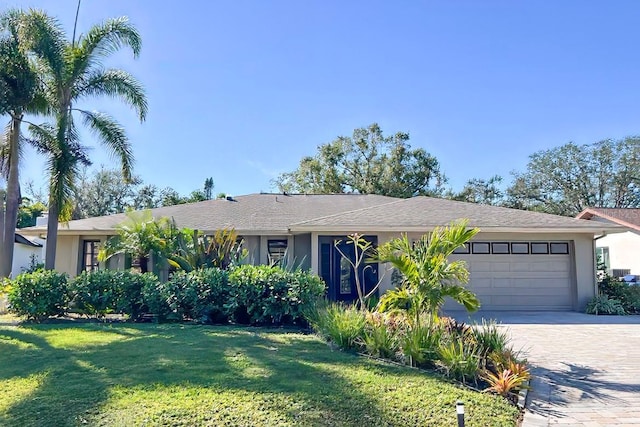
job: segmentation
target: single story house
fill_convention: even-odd
[[[467,261],[470,274],[469,287],[478,295],[485,310],[581,310],[596,291],[594,250],[596,237],[627,230],[619,225],[519,210],[425,197],[399,199],[377,195],[343,194],[321,195],[252,194],[236,197],[152,209],[154,217],[173,217],[179,227],[193,228],[209,233],[225,228],[234,228],[243,238],[249,261],[255,263],[267,263],[285,253],[294,262],[319,274],[327,282],[329,299],[350,300],[356,298],[353,273],[342,260],[335,246],[337,241],[344,241],[346,235],[357,232],[379,245],[405,232],[414,240],[438,226],[446,225],[455,220],[468,218],[470,226],[481,230],[469,245],[459,250],[456,257]],[[96,258],[99,245],[115,233],[115,226],[126,219],[124,213],[73,221],[60,225],[57,250],[56,269],[74,275],[86,269],[101,268]],[[390,273],[382,266],[368,269],[365,280],[371,283],[381,282],[380,293],[392,287]],[[41,226],[20,230],[33,235],[44,235],[46,228]]]
[[[640,209],[632,208],[587,208],[575,217],[605,224],[613,224],[625,227],[626,231],[622,233],[608,234],[601,235],[596,241],[596,252],[601,261],[605,266],[609,274],[618,278],[630,275],[640,276]]]

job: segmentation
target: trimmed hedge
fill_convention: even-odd
[[[67,275],[50,270],[37,270],[30,273],[24,273],[17,276],[16,279],[10,282],[8,295],[9,309],[11,312],[21,316],[25,316],[29,319],[39,321],[52,316],[63,315],[68,307],[69,297]]]
[[[228,275],[226,271],[215,268],[187,272],[181,271],[175,272],[168,281],[164,283],[156,282],[147,284],[142,290],[143,298],[150,312],[156,316],[159,321],[169,321],[193,320],[205,323],[225,323],[229,320],[224,305],[228,298]]]
[[[286,271],[278,267],[244,265],[228,271],[212,268],[188,272],[181,271],[173,273],[168,282],[159,282],[156,276],[150,273],[140,274],[123,271],[103,270],[79,275],[68,283],[66,275],[42,270],[32,273],[24,273],[10,283],[11,291],[9,298],[11,309],[14,313],[36,319],[62,314],[66,311],[73,311],[92,316],[101,317],[111,313],[127,315],[131,320],[137,320],[145,314],[152,314],[157,321],[180,321],[187,320],[205,323],[227,323],[231,321],[243,324],[292,324],[305,322],[303,312],[324,295],[325,285],[319,277],[304,271]]]
[[[73,297],[71,306],[82,313],[102,317],[109,313],[125,314],[134,319],[138,319],[146,310],[142,296],[142,290],[146,285],[158,282],[157,277],[151,273],[139,274],[126,271],[102,270],[93,272],[84,272],[73,279],[70,284],[70,291]]]
[[[319,277],[300,270],[290,272],[274,266],[263,266],[243,265],[232,270],[229,275],[230,293],[228,302],[225,306],[231,319],[237,323],[248,324],[287,324],[304,322],[304,311],[319,298],[324,295],[325,285]]]

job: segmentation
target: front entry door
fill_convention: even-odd
[[[319,240],[320,246],[320,264],[321,276],[328,286],[328,296],[329,300],[349,302],[357,300],[358,296],[356,274],[351,264],[345,257],[346,255],[353,263],[355,259],[354,244],[344,237],[321,236]],[[363,261],[358,269],[358,274],[363,291],[367,294],[374,288],[378,281],[378,263],[369,263]],[[365,240],[377,245],[377,236],[365,236]],[[370,256],[365,254],[365,260]]]

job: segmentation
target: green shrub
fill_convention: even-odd
[[[72,279],[69,286],[73,299],[73,304],[80,312],[101,317],[109,313],[115,313],[124,314],[135,320],[143,313],[142,288],[146,282],[157,282],[157,277],[150,273],[140,274],[127,271],[102,270],[91,272],[84,272]]]
[[[32,320],[41,320],[47,317],[64,314],[69,299],[67,281],[67,275],[51,270],[38,270],[34,272],[20,274],[11,283],[9,287],[8,299],[10,306],[10,311],[18,315],[25,316]]]
[[[119,278],[120,290],[119,297],[116,303],[115,311],[118,313],[128,315],[131,320],[136,320],[149,310],[144,304],[143,295],[143,289],[148,286],[158,283],[158,278],[152,273],[145,273],[141,274],[127,271],[118,271],[115,276]]]
[[[117,302],[120,296],[120,287],[112,271],[108,270],[103,270],[92,272],[83,272],[71,280],[69,284],[70,293],[73,295],[72,304],[81,312],[90,315],[95,315],[101,318],[108,313],[115,312]]]
[[[625,315],[626,312],[620,300],[610,298],[609,296],[602,294],[593,298],[587,305],[586,309],[586,313],[590,314],[601,315]]]
[[[347,306],[336,303],[331,303],[319,309],[315,316],[309,319],[309,322],[317,333],[329,340],[342,349],[354,349],[358,348],[363,339],[366,321],[366,313],[354,306]]]
[[[192,273],[197,279],[200,285],[201,299],[198,304],[196,317],[204,320],[209,323],[227,323],[229,319],[225,306],[229,298],[230,287],[229,289],[228,271],[217,268],[209,268],[200,270]]]
[[[180,271],[173,273],[169,281],[162,283],[149,283],[142,287],[143,300],[151,314],[156,315],[158,321],[171,321],[194,320],[204,323],[223,322],[227,320],[224,310],[224,304],[228,298],[228,272],[213,268],[188,272]]]
[[[312,274],[301,270],[291,271],[286,271],[276,266],[263,266],[243,265],[232,270],[229,275],[229,284],[230,290],[228,302],[225,306],[226,312],[235,322],[245,324],[271,324],[298,323],[304,321],[304,312],[310,305],[315,303],[324,293],[325,286],[320,278]]]
[[[599,287],[600,293],[607,296],[611,300],[618,300],[626,313],[635,314],[640,314],[640,286],[636,285],[630,285],[627,283],[618,281],[610,276],[605,276],[599,283]],[[609,313],[612,314],[619,314],[617,313]]]
[[[636,285],[634,286],[627,286],[623,296],[622,303],[623,307],[627,313],[636,314],[640,314],[640,286]]]

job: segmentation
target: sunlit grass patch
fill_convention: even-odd
[[[468,408],[467,426],[515,426],[518,411],[500,398],[471,391],[419,371],[372,360],[333,350],[315,336],[269,329],[185,325],[123,324],[49,324],[20,327],[0,326],[0,335],[9,337],[0,354],[0,390],[4,395],[0,409],[0,426],[41,426],[44,419],[47,425],[158,426],[170,425],[183,426],[205,425],[290,426],[416,425],[447,426],[455,424],[455,401],[463,398]]]

